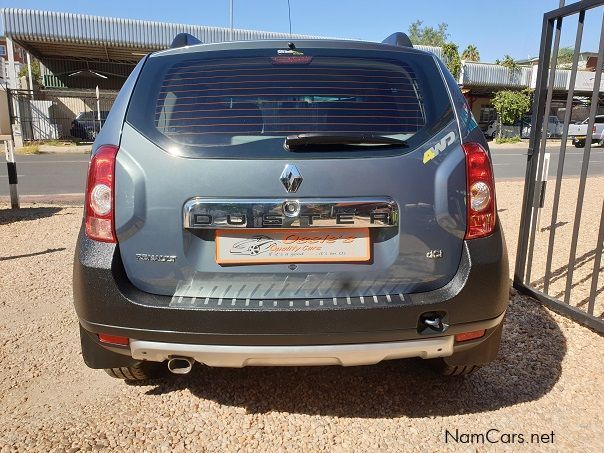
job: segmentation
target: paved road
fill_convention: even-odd
[[[511,179],[524,178],[526,167],[526,148],[514,146],[506,147],[493,146],[492,150],[492,154],[495,176],[497,180],[507,180]],[[576,148],[569,144],[566,151],[564,169],[564,176],[579,176],[581,172],[582,160],[584,149]],[[604,175],[604,148],[600,147],[592,147],[591,152],[588,175]],[[545,147],[550,154],[549,180],[555,179],[557,170],[560,144]]]
[[[16,156],[19,180],[19,193],[23,195],[47,195],[83,193],[88,163],[88,154],[41,154],[39,155],[20,155]],[[504,147],[494,147],[492,151],[495,175],[497,180],[524,178],[526,162],[525,149],[516,146]],[[567,150],[564,176],[576,176],[580,174],[583,150],[570,146]],[[604,148],[596,147],[592,149],[589,174],[594,175],[604,175]],[[0,171],[0,196],[8,196],[8,179],[4,163],[4,155],[0,159],[1,164]],[[551,145],[546,149],[551,153],[550,178],[554,176],[556,171],[559,152],[559,146]]]
[[[84,193],[89,154],[40,154],[38,155],[16,155],[18,181],[18,191],[20,195],[48,195]],[[0,172],[0,196],[7,196],[9,192],[8,179],[4,157],[2,154]]]

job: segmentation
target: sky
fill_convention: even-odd
[[[508,54],[518,60],[538,55],[543,13],[556,8],[560,0],[461,0],[455,1],[433,0],[291,0],[292,32],[313,35],[380,41],[395,31],[407,31],[410,24],[416,20],[435,27],[443,21],[449,25],[450,40],[459,45],[460,52],[470,43],[478,47],[482,61],[492,62]],[[172,2],[148,0],[89,0],[85,1],[61,0],[0,0],[0,7],[15,7],[128,18],[223,27],[229,27],[229,0],[204,0]],[[234,27],[239,28],[283,32],[289,31],[287,0],[234,0]],[[584,50],[597,50],[598,41],[602,16],[600,8],[598,14],[588,14],[584,34]],[[563,28],[561,46],[574,44],[576,21]]]

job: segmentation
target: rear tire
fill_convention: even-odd
[[[128,367],[108,368],[104,369],[107,374],[114,378],[121,379],[132,382],[143,381],[160,377],[164,374],[163,371],[162,363],[152,362],[139,362],[141,363]]]
[[[584,148],[585,146],[585,142],[574,142],[574,146],[577,148]]]

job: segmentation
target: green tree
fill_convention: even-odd
[[[500,138],[502,129],[501,125],[512,125],[519,119],[529,110],[531,103],[531,92],[527,90],[520,91],[504,90],[496,93],[492,103],[498,115],[499,125],[498,137]]]
[[[558,53],[557,64],[558,67],[565,66],[570,66],[572,63],[573,58],[574,54],[574,48],[570,47],[564,47],[559,49]]]
[[[453,76],[457,79],[459,75],[461,68],[461,61],[458,50],[458,46],[453,43],[447,43],[442,46],[443,60],[446,65]]]
[[[503,66],[509,69],[512,73],[518,70],[519,68],[518,64],[517,63],[511,56],[506,54],[503,58],[502,60],[496,60],[495,63],[499,65]]]
[[[449,35],[447,32],[448,24],[444,23],[438,24],[437,28],[423,25],[423,21],[417,20],[409,26],[408,35],[411,41],[415,45],[424,45],[438,47],[442,47],[443,60],[452,74],[457,78],[461,68],[461,62],[457,45],[448,41]]]
[[[42,84],[42,77],[39,60],[33,59],[31,64],[32,80],[33,84],[38,86]],[[18,74],[19,77],[28,77],[28,65],[26,64],[21,67],[21,68]],[[31,90],[34,87],[30,87]]]
[[[509,55],[505,54],[502,60],[497,59],[494,64],[500,65],[508,69],[509,81],[512,82],[518,82],[518,78],[520,74],[520,67],[516,61]]]
[[[473,61],[480,61],[480,55],[478,50],[476,46],[471,44],[466,47],[466,49],[462,52],[461,57],[462,60]]]
[[[448,39],[449,35],[447,32],[448,24],[444,23],[438,24],[437,28],[427,26],[423,26],[423,21],[417,20],[409,26],[408,33],[410,39],[413,44],[440,47],[444,46]]]

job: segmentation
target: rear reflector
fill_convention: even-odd
[[[117,345],[124,346],[128,346],[129,344],[129,340],[127,337],[117,336],[106,334],[100,333],[102,334],[98,334],[98,335],[100,342],[104,343]]]
[[[468,332],[467,332],[455,335],[455,341],[458,342],[462,342],[471,340],[483,337],[485,334],[485,329],[480,330]]]
[[[111,145],[104,145],[99,147],[91,160],[89,168],[86,192],[85,212],[86,216],[86,234],[91,239],[104,242],[116,243],[116,238],[114,230],[114,176],[116,155],[119,147]]]
[[[465,239],[473,239],[488,236],[493,232],[496,220],[495,204],[495,187],[491,164],[489,156],[485,149],[480,144],[471,142],[463,144],[463,148],[466,155],[467,199],[467,226]]]

